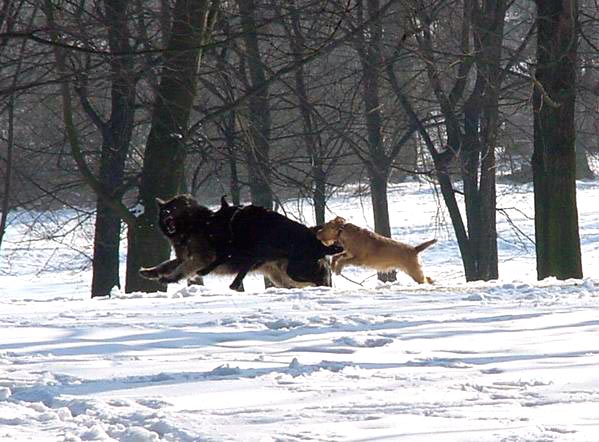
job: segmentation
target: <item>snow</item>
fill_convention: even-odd
[[[334,288],[264,289],[259,277],[248,277],[246,294],[226,289],[230,278],[208,277],[206,287],[175,284],[165,293],[125,293],[115,288],[110,299],[89,299],[90,272],[81,256],[91,248],[89,232],[76,234],[71,245],[37,238],[25,247],[22,235],[30,234],[28,217],[20,216],[11,223],[0,259],[0,441],[388,441],[599,441],[599,318],[596,307],[599,302],[599,182],[579,182],[578,196],[585,279],[536,281],[534,249],[533,203],[530,186],[499,186],[499,204],[509,217],[499,215],[500,280],[465,283],[457,246],[435,192],[423,183],[394,185],[389,195],[394,238],[414,244],[436,237],[440,241],[422,254],[425,271],[436,284],[419,286],[401,273],[396,283],[379,283],[369,270],[349,268],[334,278]],[[340,215],[359,225],[373,227],[369,201],[346,192],[332,199],[327,217]]]

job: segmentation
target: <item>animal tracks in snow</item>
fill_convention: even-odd
[[[452,440],[456,434],[464,435],[461,440],[582,440],[599,426],[595,411],[599,401],[594,368],[599,362],[599,346],[595,342],[599,327],[593,303],[595,286],[583,282],[530,285],[489,283],[455,288],[387,286],[368,290],[279,290],[241,294],[190,288],[176,296],[132,296],[91,303],[87,300],[43,302],[44,310],[33,309],[26,303],[2,300],[5,335],[0,345],[0,440],[20,437],[34,441],[41,433],[54,440],[77,441],[92,440],[147,441],[254,440],[276,436],[283,440],[343,440],[374,437],[411,440]]]

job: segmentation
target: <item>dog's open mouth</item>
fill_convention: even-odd
[[[168,216],[164,218],[164,222],[166,230],[166,231],[169,235],[173,235],[176,231],[176,225],[175,220],[173,216]]]

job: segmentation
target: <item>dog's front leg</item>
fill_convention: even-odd
[[[254,265],[254,262],[245,262],[241,267],[237,275],[229,287],[232,290],[239,291],[243,291],[242,284],[245,277]]]
[[[166,261],[165,261],[158,265],[153,267],[147,268],[141,268],[139,271],[140,276],[147,279],[159,279],[164,276],[174,272],[181,263],[181,261],[178,258]]]
[[[335,274],[339,275],[345,266],[349,264],[355,264],[357,260],[356,257],[346,252],[340,254],[333,257],[333,259],[338,258],[334,262],[333,266],[333,270]]]
[[[331,260],[331,267],[332,271],[336,274],[340,274],[341,269],[338,270],[339,262],[339,261],[348,256],[348,252],[342,252],[333,256]]]

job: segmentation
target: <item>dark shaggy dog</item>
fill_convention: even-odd
[[[259,256],[251,255],[251,248],[245,247],[239,254],[234,246],[231,224],[234,215],[245,208],[228,205],[223,196],[221,209],[216,212],[200,205],[189,195],[179,195],[168,201],[157,200],[159,207],[159,225],[162,232],[169,240],[176,254],[176,258],[162,263],[154,267],[141,269],[140,273],[144,278],[157,279],[165,283],[175,282],[183,278],[191,278],[198,273],[205,274],[212,271],[223,274],[239,274],[232,285],[233,289],[238,289],[247,271],[257,271],[264,274],[278,287],[301,287],[311,285],[330,285],[330,267],[326,259],[309,260],[309,268],[297,272],[296,267],[300,264],[298,260],[293,260],[289,274],[289,260],[284,253],[272,253],[267,256],[263,253]],[[314,240],[316,234],[304,227],[311,235]],[[298,274],[302,277],[297,280],[292,276]]]

